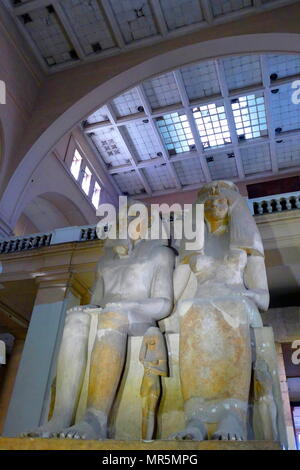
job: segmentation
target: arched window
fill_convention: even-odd
[[[82,158],[80,154],[76,148],[74,154],[70,170],[75,179],[78,180],[79,177],[82,160]]]
[[[92,202],[95,208],[98,209],[100,201],[100,196],[101,188],[97,181],[96,183],[95,181],[94,190],[93,188]]]

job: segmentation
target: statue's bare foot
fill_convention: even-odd
[[[56,437],[57,433],[66,426],[66,422],[62,421],[62,419],[55,419],[55,418],[51,420],[46,424],[35,429],[21,434],[21,437],[26,437],[45,438],[49,438]]]
[[[192,421],[187,424],[187,425],[185,429],[179,432],[174,433],[169,436],[170,441],[171,440],[190,440],[201,441],[206,439],[207,437],[207,431],[205,426],[202,422],[198,421]]]
[[[58,433],[57,437],[62,438],[73,439],[96,440],[101,440],[106,439],[107,433],[106,426],[103,426],[98,418],[92,413],[88,412],[85,416],[83,420],[71,427],[64,429]]]
[[[234,440],[241,441],[246,439],[244,427],[240,418],[233,414],[229,414],[220,423],[218,427],[216,432],[213,434],[212,439],[217,440]]]

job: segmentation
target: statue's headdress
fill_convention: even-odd
[[[261,237],[253,217],[250,212],[247,204],[244,198],[240,195],[238,187],[233,182],[221,180],[209,183],[203,186],[198,192],[197,203],[204,203],[208,197],[220,195],[224,197],[228,200],[229,206],[230,241],[231,248],[238,248],[243,249],[249,253],[264,256],[264,251]]]

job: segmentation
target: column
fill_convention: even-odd
[[[35,428],[47,420],[50,398],[51,385],[54,377],[57,358],[64,325],[65,313],[67,309],[80,304],[80,298],[83,293],[70,273],[65,273],[54,277],[43,277],[38,280],[39,287],[33,311],[15,384],[6,419],[3,436],[16,437],[21,433]]]
[[[4,426],[5,420],[7,414],[8,408],[14,385],[18,369],[24,345],[24,339],[15,339],[12,351],[7,363],[3,382],[1,387],[0,396],[0,433],[1,435]]]
[[[283,355],[281,345],[282,344],[275,342],[276,347],[278,362],[278,367],[280,383],[282,397],[283,403],[283,408],[286,427],[287,431],[287,435],[289,450],[296,450],[294,431],[292,415],[291,411],[289,395],[284,363]]]

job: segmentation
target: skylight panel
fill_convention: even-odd
[[[231,104],[235,122],[236,130],[239,140],[251,139],[261,137],[267,135],[267,127],[265,105],[262,93],[256,93],[250,95],[244,96],[231,100]]]
[[[91,115],[88,117],[87,121],[90,125],[91,124],[99,122],[109,121],[109,120],[108,116],[104,107],[101,107]]]
[[[36,9],[19,17],[20,21],[24,24],[24,27],[28,32],[32,39],[48,66],[53,66],[57,64],[68,62],[79,59],[63,28],[62,27],[57,15],[53,6],[50,5],[45,8]]]
[[[286,84],[272,90],[271,97],[271,110],[274,128],[276,133],[284,132],[293,130],[300,129],[300,105],[293,103],[292,99],[292,95],[294,91],[291,86],[291,84]]]
[[[157,34],[157,29],[154,22],[148,0],[143,0],[142,2],[139,0],[109,0],[124,39],[127,44],[137,40]]]
[[[296,136],[288,139],[276,139],[276,154],[279,168],[282,169],[296,166],[300,166],[300,136]]]
[[[112,104],[117,116],[120,117],[129,115],[137,113],[143,110],[142,104],[136,89],[132,89],[113,99]]]
[[[145,193],[145,189],[136,171],[135,170],[131,170],[123,173],[112,174],[113,178],[117,184],[117,185],[122,193],[132,195],[138,194]]]
[[[179,153],[188,152],[195,149],[195,144],[190,126],[187,117],[184,112],[176,112],[171,114],[165,115],[156,119],[157,125],[164,142],[169,153],[169,155],[174,155]]]
[[[114,167],[123,165],[127,165],[131,163],[131,157],[126,146],[125,145],[118,132],[114,128],[110,127],[105,127],[100,129],[89,134],[91,138],[108,167]]]
[[[247,147],[241,147],[240,152],[245,175],[259,173],[272,170],[270,154],[270,149],[269,144],[263,144],[261,145],[255,145]]]
[[[225,15],[229,13],[247,8],[252,7],[253,5],[253,0],[211,0],[210,2],[214,17]]]
[[[143,169],[143,173],[145,174],[152,191],[159,191],[174,188],[174,181],[169,172],[165,163],[161,165],[156,165],[152,167],[148,167]]]
[[[158,158],[162,156],[161,148],[161,144],[158,139],[154,131],[149,122],[136,121],[126,125],[126,129],[128,145],[131,151],[135,156],[138,161],[149,160],[154,158]]]
[[[200,136],[204,148],[215,147],[231,143],[231,138],[224,106],[213,103],[211,104],[205,105],[193,108],[193,114]]]
[[[224,68],[225,77],[229,90],[237,89],[261,83],[262,81],[262,76],[260,62],[260,57],[256,55],[242,55],[244,56],[232,57],[222,59]]]
[[[206,158],[211,177],[213,180],[224,179],[230,179],[238,176],[237,168],[236,166],[235,157],[233,153],[217,153]]]
[[[220,89],[219,82],[215,65],[213,61],[209,61],[191,65],[181,68],[181,72],[186,91],[190,100],[194,100],[206,96],[210,96],[220,94]]]
[[[266,57],[269,71],[272,83],[272,78],[283,78],[291,76],[300,74],[300,54],[294,55],[287,54],[283,54],[277,55],[267,54]]]
[[[199,0],[160,0],[161,7],[163,12],[168,29],[171,31],[184,26],[196,23],[203,21],[203,15],[201,9]]]
[[[97,0],[63,0],[60,3],[71,23],[82,47],[86,55],[97,53],[99,53],[103,50],[114,47],[116,44],[104,19]]]
[[[205,180],[202,169],[201,165],[198,159],[195,158],[174,162],[174,167],[178,176],[180,183],[184,186],[190,185],[194,184],[199,183]]]
[[[143,85],[144,90],[152,108],[152,109],[156,109],[162,107],[181,102],[180,96],[174,76],[172,72],[153,78],[144,82]]]

